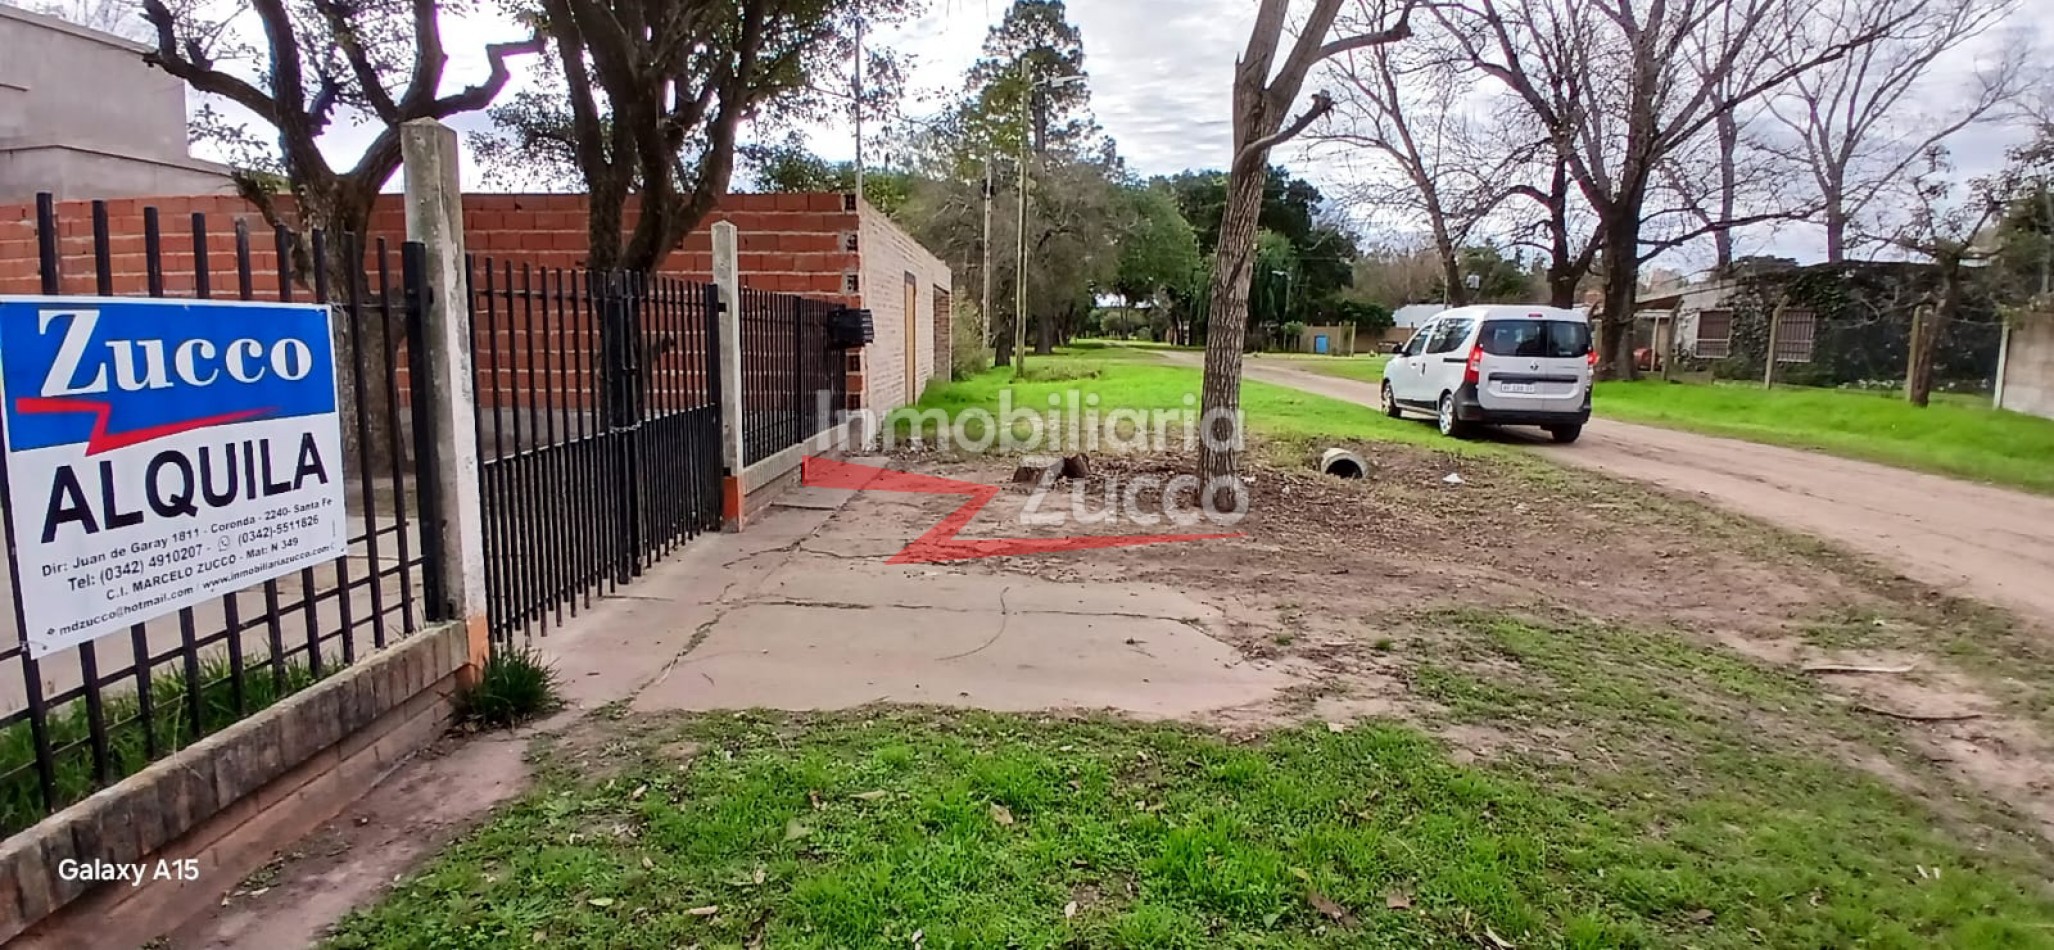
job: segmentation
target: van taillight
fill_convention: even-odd
[[[1484,352],[1480,344],[1473,345],[1467,357],[1464,376],[1464,382],[1468,384],[1476,384],[1480,382],[1480,370]]]
[[[1586,360],[1588,365],[1594,370],[1598,363],[1598,352],[1594,346],[1587,350]]]

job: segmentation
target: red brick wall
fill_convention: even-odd
[[[842,194],[731,195],[663,262],[660,272],[704,281],[711,276],[710,223],[731,220],[741,232],[740,267],[743,285],[771,291],[846,298],[844,278],[859,268],[859,254],[847,249],[848,235],[857,230],[857,213],[843,210]],[[255,208],[236,196],[112,200],[108,204],[116,294],[141,294],[145,288],[143,208],[159,208],[167,292],[182,296],[194,289],[191,216],[195,211],[207,214],[210,282],[216,295],[237,293],[232,237],[238,218],[252,229],[252,259],[257,296],[276,296],[274,237]],[[582,268],[587,248],[585,195],[473,194],[464,198],[466,245],[474,256],[533,267]],[[0,206],[0,293],[33,293],[39,290],[33,204]],[[74,201],[57,204],[65,293],[90,293],[94,288],[90,202]],[[385,195],[374,211],[370,233],[396,244],[404,238],[404,211],[398,195]]]
[[[666,258],[659,272],[700,281],[711,280],[710,224],[725,219],[740,230],[740,280],[744,287],[832,299],[852,306],[861,304],[861,292],[849,293],[849,281],[861,270],[861,254],[848,248],[860,229],[858,213],[846,209],[844,194],[726,195],[713,213]],[[207,273],[212,294],[231,298],[241,293],[232,242],[238,219],[251,228],[252,296],[274,300],[280,292],[274,236],[254,206],[234,196],[202,196],[109,200],[113,291],[120,295],[145,293],[144,207],[159,209],[166,293],[176,296],[193,295],[197,283],[191,217],[195,212],[207,215]],[[579,268],[586,262],[586,199],[584,195],[475,194],[464,197],[466,249],[481,262],[536,268]],[[33,203],[0,207],[0,293],[40,293]],[[58,203],[62,293],[89,294],[95,290],[90,201]],[[394,249],[392,280],[398,282],[397,244],[404,239],[404,209],[399,195],[384,195],[374,209],[370,240],[386,239]],[[852,354],[851,405],[861,405],[861,354]],[[513,347],[521,346],[510,328],[501,328]]]

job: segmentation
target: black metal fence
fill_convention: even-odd
[[[400,339],[421,326],[417,317],[424,295],[421,247],[407,243],[396,256],[382,240],[367,250],[352,236],[333,241],[316,231],[303,243],[281,227],[257,244],[245,220],[236,220],[226,250],[202,213],[167,228],[154,207],[144,212],[141,235],[112,233],[105,203],[92,204],[89,248],[61,239],[74,226],[59,221],[51,199],[38,200],[36,227],[42,293],[319,301],[332,305],[337,332],[338,386],[343,396],[351,529],[347,556],[152,621],[36,659],[21,644],[22,611],[13,564],[8,573],[13,631],[0,639],[0,833],[9,834],[355,661],[357,654],[414,633],[443,610],[429,585],[436,572],[435,532],[419,531],[420,486],[434,481],[410,456],[408,406],[421,401],[401,386]],[[115,249],[140,243],[143,274],[118,269]],[[92,274],[91,285],[67,274]],[[217,285],[218,271],[233,278]]]
[[[146,208],[140,235],[112,233],[105,203],[93,203],[90,233],[57,219],[55,203],[39,200],[37,226],[42,293],[319,301],[333,307],[345,430],[350,531],[348,555],[106,637],[36,659],[22,646],[20,603],[10,583],[12,632],[0,633],[0,833],[8,834],[274,702],[447,613],[436,587],[441,553],[435,499],[420,490],[436,481],[425,413],[417,426],[410,407],[428,404],[430,376],[419,334],[427,295],[424,248],[271,229],[260,242],[240,218],[225,243],[200,213],[171,227]],[[547,631],[694,535],[718,527],[722,516],[719,295],[713,286],[663,276],[588,273],[473,260],[469,286],[489,618],[495,646],[510,644],[515,632]],[[833,302],[744,290],[739,313],[746,465],[826,430],[846,402],[845,354],[828,341]]]
[[[843,351],[830,345],[828,323],[840,306],[829,301],[744,289],[740,293],[740,315],[744,454],[746,464],[753,464],[827,429],[845,407],[846,391]]]
[[[474,261],[470,278],[489,610],[495,643],[510,643],[514,632],[549,628],[700,531],[718,528],[722,515],[717,290],[709,285],[644,274],[601,274]]]

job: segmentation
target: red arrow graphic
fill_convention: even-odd
[[[803,461],[802,484],[813,487],[932,494],[968,494],[969,499],[934,527],[891,557],[887,563],[934,563],[1029,554],[1039,554],[1242,537],[1241,533],[1129,535],[1029,538],[965,539],[957,535],[1002,489],[997,486],[809,456]]]
[[[218,415],[178,421],[119,433],[108,433],[108,428],[112,407],[110,403],[71,397],[24,397],[16,399],[16,412],[24,414],[89,413],[97,416],[86,446],[86,455],[90,456],[189,431],[265,416],[276,410],[269,408],[243,410]]]

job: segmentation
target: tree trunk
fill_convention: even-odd
[[[1844,260],[1846,233],[1849,223],[1844,204],[1838,194],[1829,193],[1825,198],[1823,212],[1825,235],[1825,254],[1827,263],[1840,263]]]
[[[1567,309],[1577,305],[1576,297],[1579,280],[1579,276],[1573,269],[1551,264],[1548,270],[1547,279],[1549,290],[1549,304],[1553,307]]]
[[[1552,173],[1548,207],[1548,227],[1550,242],[1550,259],[1547,274],[1551,306],[1567,309],[1576,306],[1578,286],[1587,267],[1587,261],[1581,261],[1571,252],[1567,206],[1570,184],[1566,162],[1557,156]]]
[[[1468,291],[1461,272],[1459,252],[1439,215],[1434,215],[1432,230],[1436,253],[1439,259],[1444,287],[1444,300],[1449,307],[1465,306],[1469,303]]]
[[[1235,504],[1220,497],[1222,492],[1231,492],[1228,481],[1237,477],[1242,435],[1238,414],[1242,364],[1256,236],[1266,178],[1266,163],[1255,161],[1232,173],[1221,225],[1210,293],[1212,304],[1207,331],[1198,474],[1210,496],[1205,500],[1216,511],[1233,510]]]
[[[1013,320],[1010,316],[994,327],[995,332],[993,340],[994,356],[994,367],[1005,367],[1012,364],[1014,345]]]
[[[392,287],[376,285],[375,243],[367,233],[376,189],[358,190],[338,181],[326,187],[303,186],[295,195],[299,219],[297,233],[305,237],[318,229],[326,234],[327,259],[310,264],[326,271],[330,304],[339,308],[331,327],[339,383],[338,417],[342,433],[345,475],[353,477],[388,471],[395,457],[392,448],[392,405],[387,385],[398,334],[403,333],[402,280],[396,248],[388,248]],[[350,383],[358,360],[362,360],[364,384],[362,392]],[[361,301],[361,313],[353,319],[347,307],[353,299]]]
[[[1959,302],[1960,278],[1958,261],[1939,261],[1940,292],[1933,305],[1917,313],[1914,318],[1906,382],[1906,398],[1913,406],[1926,407],[1929,403],[1933,380],[1935,359],[1939,341]]]
[[[588,201],[588,242],[587,269],[596,272],[610,271],[619,264],[623,251],[623,242],[625,189],[617,189],[610,185],[593,188]]]
[[[1048,310],[1044,310],[1035,317],[1035,337],[1034,354],[1038,356],[1052,356],[1056,330],[1054,323],[1054,317]]]
[[[1608,371],[1607,378],[1627,380],[1638,378],[1633,351],[1635,311],[1638,288],[1638,234],[1640,221],[1636,212],[1611,215],[1604,228],[1605,277],[1601,305],[1600,372]],[[1637,203],[1623,206],[1637,208]]]
[[[1929,404],[1933,363],[1934,342],[1937,336],[1934,328],[1940,322],[1934,309],[1922,308],[1914,313],[1910,336],[1905,391],[1907,401],[1914,406],[1924,407]]]
[[[1738,182],[1736,156],[1739,145],[1739,121],[1730,109],[1721,113],[1716,121],[1716,132],[1719,144],[1719,207],[1721,224],[1733,221],[1736,212]],[[1734,238],[1730,229],[1722,226],[1713,232],[1716,271],[1722,275],[1729,273],[1734,261]]]

